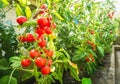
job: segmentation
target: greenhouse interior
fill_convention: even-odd
[[[0,84],[120,84],[120,0],[0,0]]]

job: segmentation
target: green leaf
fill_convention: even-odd
[[[8,70],[9,68],[10,67],[5,67],[0,65],[0,70]]]
[[[2,0],[2,1],[4,4],[4,6],[8,5],[10,3],[6,0]]]
[[[102,46],[98,46],[98,49],[101,55],[104,56],[104,48]]]
[[[92,84],[91,79],[89,78],[82,78],[82,84]]]
[[[32,20],[30,21],[26,21],[28,22],[23,23],[22,27],[33,26],[37,25],[36,24],[36,21]]]
[[[20,67],[21,63],[19,60],[19,62],[17,61],[15,62],[10,65],[11,67],[16,68]]]
[[[20,3],[23,7],[27,5],[27,0],[19,0]]]
[[[14,62],[21,61],[21,58],[16,56],[12,57],[8,60],[11,62]]]
[[[22,81],[24,81],[32,77],[34,75],[32,74],[34,73],[29,72],[25,73],[22,77]]]
[[[62,77],[57,73],[55,72],[52,74],[55,79],[60,81],[61,84],[63,84],[62,79]]]
[[[21,61],[20,57],[12,57],[8,60],[13,64],[9,65],[14,68],[16,68],[20,67],[21,63]]]
[[[16,12],[17,16],[25,15],[24,14],[24,13],[21,7],[19,6],[21,5],[16,4]]]
[[[80,81],[79,77],[77,72],[79,71],[76,71],[76,69],[70,66],[70,75],[78,81]]]
[[[27,5],[25,9],[26,15],[26,16],[29,20],[31,18],[32,14],[31,10]]]
[[[78,54],[80,55],[77,55],[73,56],[72,60],[74,61],[78,61],[82,59],[86,56],[86,53],[84,52],[80,53]]]
[[[0,59],[0,65],[3,66],[8,66],[8,62],[7,59]]]
[[[62,48],[62,49],[59,50],[59,51],[64,53],[68,59],[70,59],[70,55],[66,52],[66,50]]]
[[[63,20],[65,19],[62,17],[61,16],[58,12],[54,11],[53,12],[53,13],[58,19]]]
[[[9,79],[11,77],[9,76],[5,76],[1,78],[0,81],[1,84],[8,84]],[[17,79],[13,77],[12,77],[10,82],[9,83],[10,84],[17,84]]]

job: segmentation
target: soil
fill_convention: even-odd
[[[92,78],[92,83],[95,84],[114,84],[111,82],[111,83],[109,82],[115,80],[114,79],[113,76],[114,78],[113,73],[110,69],[112,67],[110,66],[111,62],[111,55],[109,54],[107,54],[104,58],[102,62],[102,66],[99,67],[96,72],[92,75],[91,80]]]

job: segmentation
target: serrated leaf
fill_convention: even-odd
[[[11,76],[5,76],[1,78],[0,81],[1,84],[13,84],[17,84],[17,79],[13,77],[12,76],[10,83],[9,81],[10,77]],[[8,83],[8,82],[9,82],[9,83]]]
[[[29,20],[31,18],[32,14],[31,10],[27,5],[25,9],[26,15],[26,16]]]
[[[15,61],[17,62],[12,63],[10,66],[14,68],[16,68],[20,67],[21,63],[20,61]]]
[[[91,79],[89,78],[82,78],[82,84],[92,84]]]

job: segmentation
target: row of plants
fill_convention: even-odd
[[[116,36],[117,23],[115,19],[113,18],[114,14],[114,6],[112,1],[108,0],[101,2],[97,2],[93,0],[77,0],[79,1],[69,0],[41,0],[43,1],[36,0],[36,2],[27,0],[15,0],[9,4],[15,6],[16,10],[16,16],[17,14],[16,22],[18,23],[17,28],[20,32],[16,35],[14,31],[10,32],[10,29],[8,32],[13,33],[11,38],[10,35],[5,36],[4,34],[0,34],[5,38],[9,39],[13,41],[12,38],[13,37],[16,38],[14,42],[15,42],[14,47],[11,46],[12,54],[6,54],[10,57],[7,58],[1,55],[1,64],[5,58],[7,65],[1,65],[0,68],[1,71],[8,71],[8,74],[2,74],[0,81],[4,84],[13,84],[22,83],[29,79],[34,77],[35,80],[33,82],[37,84],[48,84],[57,83],[58,80],[60,84],[66,83],[63,81],[64,77],[65,71],[69,72],[72,77],[78,82],[83,84],[87,84],[91,82],[89,79],[84,78],[84,74],[90,75],[94,73],[104,57],[106,53],[110,53],[113,42]],[[2,0],[0,4],[3,4],[1,8],[2,8],[9,3],[7,0]],[[7,46],[6,51],[10,42],[4,46]],[[2,41],[7,41],[2,39]],[[1,27],[4,28],[6,27]],[[17,49],[16,47],[17,44]],[[3,49],[5,48],[0,48]]]

